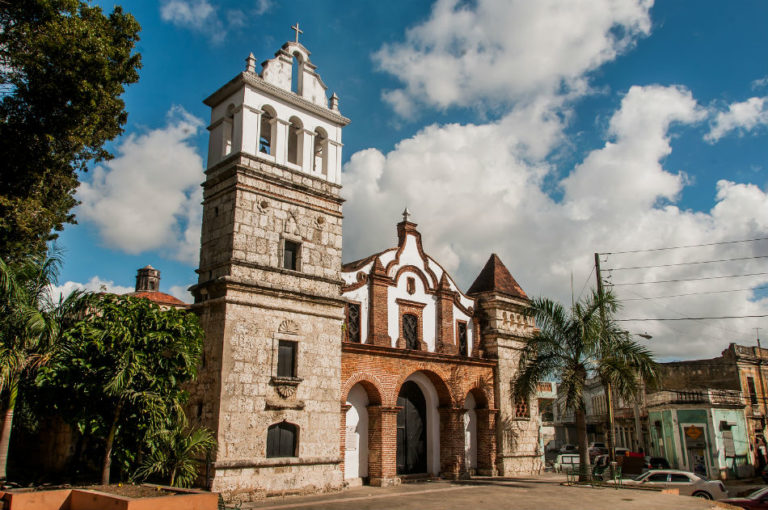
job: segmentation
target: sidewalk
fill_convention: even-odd
[[[394,487],[382,488],[364,486],[326,495],[281,497],[271,498],[261,502],[243,504],[241,509],[281,510],[285,509],[352,510],[381,510],[394,508],[420,510],[478,510],[482,508],[520,510],[612,510],[616,509],[637,510],[702,510],[718,508],[713,502],[697,498],[684,497],[653,492],[611,488],[571,487],[561,485],[565,480],[565,476],[546,473],[536,477],[514,478],[478,478],[461,482],[435,481],[406,484]]]

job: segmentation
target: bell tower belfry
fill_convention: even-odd
[[[295,41],[286,42],[258,71],[253,53],[247,57],[245,69],[204,101],[211,109],[208,161],[204,188],[202,233],[198,283],[191,288],[205,334],[204,356],[198,379],[190,390],[189,413],[192,420],[213,430],[219,447],[207,470],[209,486],[227,499],[243,501],[269,493],[341,487],[342,481],[339,436],[342,321],[345,307],[341,297],[342,210],[341,187],[341,131],[350,121],[340,114],[338,96],[327,97],[327,88],[310,60],[310,53],[298,40],[298,24]]]

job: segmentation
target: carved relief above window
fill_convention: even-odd
[[[412,295],[415,293],[416,289],[415,278],[413,277],[408,277],[407,280],[407,292]]]

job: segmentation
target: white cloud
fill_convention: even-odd
[[[163,128],[152,130],[140,135],[133,134],[125,137],[117,149],[117,157],[93,170],[91,180],[81,184],[77,196],[82,203],[76,212],[79,218],[96,226],[103,242],[106,246],[132,254],[155,250],[191,265],[196,264],[199,252],[202,191],[199,185],[204,179],[202,158],[196,152],[193,139],[203,125],[202,121],[179,107],[173,107],[168,114],[168,124]]]
[[[411,118],[418,103],[442,109],[453,106],[476,106],[480,104],[501,104],[513,101],[524,101],[547,94],[554,95],[586,90],[585,75],[632,46],[638,38],[649,34],[651,25],[649,13],[653,0],[587,0],[564,2],[557,0],[478,0],[473,8],[458,0],[437,0],[428,20],[407,30],[405,42],[385,45],[373,57],[380,68],[398,77],[404,84],[403,88],[386,91],[384,97],[400,115]]]
[[[717,113],[712,123],[710,131],[704,137],[707,142],[714,143],[732,131],[737,131],[741,134],[755,129],[760,126],[768,125],[768,97],[752,97],[745,101],[731,104],[727,111]]]
[[[248,13],[241,9],[226,9],[215,3],[213,4],[207,0],[166,0],[161,4],[160,11],[161,17],[164,21],[169,22],[179,27],[188,29],[205,35],[210,38],[212,42],[219,43],[223,41],[228,31],[246,27],[249,15],[261,16],[272,8],[272,0],[256,0],[253,7]]]
[[[169,288],[168,291],[169,294],[181,300],[186,303],[193,303],[194,299],[188,288],[193,284],[191,283],[187,285],[174,285]]]
[[[518,107],[498,121],[490,124],[430,126],[400,143],[386,155],[372,148],[354,154],[344,168],[345,260],[353,260],[395,244],[395,225],[406,202],[424,237],[425,248],[451,271],[466,290],[492,252],[497,253],[530,296],[545,295],[570,304],[570,278],[573,271],[577,297],[583,286],[594,286],[593,253],[624,249],[687,245],[763,237],[768,228],[768,194],[757,186],[719,181],[715,206],[708,212],[684,211],[673,205],[688,182],[682,172],[665,169],[663,163],[671,151],[669,129],[672,124],[696,124],[705,115],[688,90],[678,87],[631,87],[609,122],[604,146],[589,153],[559,184],[565,192],[562,199],[553,199],[547,189],[555,175],[545,157],[563,141],[562,120],[548,107]],[[768,299],[752,301],[750,292],[703,294],[675,300],[641,300],[637,296],[655,296],[768,285],[768,278],[755,278],[703,281],[663,285],[615,286],[620,298],[627,299],[623,318],[644,318],[765,314],[768,310]],[[654,336],[649,345],[663,358],[691,358],[717,355],[730,341],[749,342],[752,323],[744,321],[626,322],[631,332],[647,331]],[[764,254],[768,242],[649,253],[607,256],[604,269]],[[604,273],[612,282],[689,278],[706,274],[737,274],[757,272],[759,260],[718,266],[697,265]]]
[[[768,76],[762,78],[754,80],[751,84],[752,89],[758,89],[764,87],[768,85]]]
[[[63,299],[70,295],[74,290],[97,292],[107,292],[117,294],[123,294],[135,291],[134,287],[129,287],[117,285],[111,280],[103,280],[98,276],[94,276],[85,284],[77,282],[69,281],[61,285],[50,287],[50,294],[54,301],[58,301],[60,297]]]

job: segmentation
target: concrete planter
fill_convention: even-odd
[[[86,489],[70,489],[43,491],[14,491],[0,492],[0,510],[154,510],[158,509],[169,510],[217,510],[218,494],[196,490],[162,487],[164,493],[156,497],[133,498]]]

